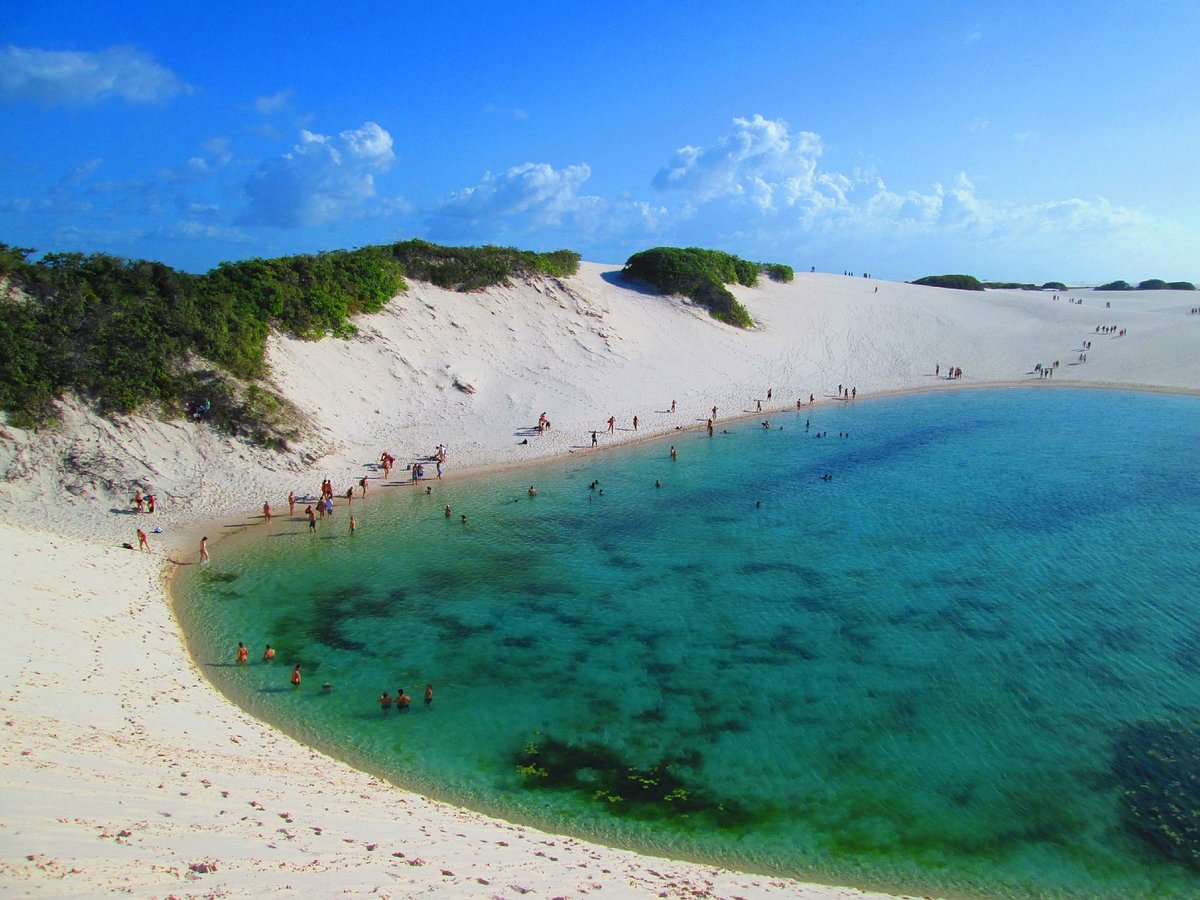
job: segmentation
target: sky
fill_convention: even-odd
[[[1200,281],[1200,56],[1200,5],[1193,0],[1150,2],[766,2],[479,2],[463,0],[324,3],[212,2],[193,4],[59,0],[50,4],[6,4],[0,15],[0,242],[47,252],[103,252],[202,272],[223,261],[340,249],[418,237],[444,244],[497,244],[535,250],[574,249],[590,261],[621,264],[634,252],[660,245],[709,247],[761,261],[908,281],[928,274],[967,273],[985,280],[1086,283],[1154,278]]]

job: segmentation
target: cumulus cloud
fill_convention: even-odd
[[[302,227],[379,214],[396,206],[377,201],[375,174],[387,172],[394,160],[391,134],[374,122],[366,122],[362,127],[329,136],[302,130],[297,144],[280,157],[262,163],[243,186],[250,202],[239,217],[239,224]]]
[[[731,130],[707,148],[689,145],[677,150],[652,181],[660,191],[680,195],[683,200],[668,216],[673,224],[720,221],[728,233],[754,240],[760,248],[805,245],[818,238],[874,242],[896,246],[898,242],[953,241],[959,246],[1024,247],[1032,241],[1057,241],[1059,245],[1130,234],[1153,225],[1147,217],[1101,198],[1079,198],[1020,204],[983,197],[965,172],[923,189],[891,190],[875,172],[856,170],[844,173],[821,168],[822,142],[819,134],[792,131],[784,121],[755,117],[734,119]]]
[[[247,234],[236,228],[204,223],[194,220],[185,220],[166,225],[148,233],[147,237],[165,240],[192,242],[210,240],[234,243],[248,243],[251,239]]]
[[[791,205],[813,194],[818,187],[815,181],[818,159],[823,151],[820,137],[814,133],[802,131],[793,134],[784,120],[769,120],[757,114],[750,119],[735,118],[732,130],[708,149],[687,145],[677,150],[670,161],[654,176],[653,185],[662,191],[686,191],[701,203],[719,197],[744,198],[763,209],[769,209],[779,204]]]
[[[44,50],[7,45],[0,53],[0,100],[36,102],[46,106],[91,104],[115,97],[134,103],[147,103],[167,100],[193,89],[173,73],[159,64],[148,54],[132,46],[118,46],[94,52]]]
[[[637,241],[662,233],[670,219],[670,212],[665,206],[634,199],[610,199],[584,193],[581,189],[592,173],[586,162],[558,168],[546,163],[527,162],[498,173],[486,172],[477,184],[453,192],[428,212],[425,222],[431,237],[445,241],[543,239],[574,246],[608,240]]]
[[[270,115],[284,110],[289,104],[293,94],[292,89],[284,89],[274,94],[259,96],[253,103],[255,111],[263,115]]]
[[[478,184],[453,193],[439,205],[437,212],[440,216],[473,224],[501,220],[523,219],[526,224],[534,227],[561,224],[564,215],[577,210],[587,202],[579,197],[578,188],[590,177],[591,171],[587,164],[572,165],[557,170],[548,164],[527,162],[498,175],[487,172]]]

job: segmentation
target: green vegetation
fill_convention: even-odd
[[[948,274],[944,275],[928,276],[915,280],[913,284],[965,290],[984,291],[984,285],[972,276],[960,274]]]
[[[1046,282],[1040,289],[1045,290],[1060,291],[1060,292],[1068,290],[1068,288],[1063,282]]]
[[[1152,849],[1162,856],[1200,868],[1200,733],[1194,728],[1171,722],[1144,721],[1128,725],[1117,740],[1114,762],[1114,771],[1121,788],[1121,798],[1126,825]]]
[[[577,273],[580,257],[578,253],[566,249],[545,253],[538,253],[494,246],[449,248],[418,240],[396,243],[392,248],[393,257],[402,264],[405,272],[410,278],[431,283],[447,289],[468,292],[494,285],[507,284],[509,278],[535,275],[568,276]]]
[[[987,289],[1029,290],[1030,291],[1041,290],[1037,285],[1030,283],[1002,282],[982,282],[983,287]]]
[[[623,271],[625,277],[648,285],[661,294],[681,294],[709,310],[711,315],[722,322],[744,328],[752,327],[753,322],[748,312],[724,285],[736,283],[746,286],[756,286],[760,272],[778,282],[790,282],[794,276],[793,268],[782,264],[751,262],[725,252],[695,248],[659,247],[633,254],[626,262]]]
[[[0,244],[0,407],[17,427],[35,427],[53,419],[55,402],[71,391],[93,402],[104,415],[124,414],[155,403],[166,416],[177,416],[207,401],[202,417],[221,429],[265,445],[282,447],[298,434],[299,412],[259,382],[266,374],[265,339],[272,328],[306,339],[353,335],[352,315],[378,311],[392,297],[406,289],[403,274],[459,290],[473,290],[527,274],[566,275],[576,272],[580,255],[564,250],[540,255],[507,248],[444,248],[418,240],[354,250],[226,263],[203,275],[186,274],[156,262],[124,259],[104,254],[52,253],[30,263],[34,250]]]
[[[1160,290],[1182,290],[1193,291],[1197,289],[1193,283],[1184,281],[1166,282],[1161,279],[1149,279],[1139,283],[1136,287],[1123,280],[1111,282],[1092,289],[1098,291]]]
[[[753,813],[735,799],[721,800],[685,781],[679,771],[699,767],[698,753],[679,759],[665,759],[643,768],[630,764],[609,748],[598,745],[578,745],[560,741],[546,735],[539,735],[524,745],[514,758],[517,773],[527,789],[571,792],[590,799],[614,815],[644,820],[656,820],[685,825],[702,823],[724,829],[742,829],[766,818],[770,813],[764,809]]]

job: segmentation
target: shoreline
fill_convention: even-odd
[[[420,797],[311,749],[242,710],[212,686],[192,654],[170,591],[175,567],[195,558],[199,536],[208,532],[212,548],[251,537],[262,497],[280,498],[295,483],[325,476],[353,484],[381,449],[451,445],[450,480],[491,476],[582,457],[562,435],[589,435],[592,416],[629,421],[647,384],[681,406],[737,408],[767,385],[806,384],[804,396],[841,381],[857,382],[859,402],[931,391],[1044,386],[1200,394],[1186,296],[1113,297],[1121,309],[1097,311],[1003,290],[980,295],[817,274],[786,284],[734,290],[760,324],[752,332],[736,333],[676,299],[649,297],[603,280],[610,268],[585,263],[579,276],[467,296],[420,285],[362,323],[359,338],[306,344],[273,338],[271,365],[277,384],[310,411],[318,450],[270,455],[187,422],[161,423],[133,416],[106,424],[76,404],[63,406],[60,426],[40,436],[0,428],[0,460],[4,465],[0,549],[10,559],[14,650],[0,666],[10,687],[1,702],[8,739],[0,749],[0,873],[11,883],[73,897],[126,889],[138,895],[201,891],[241,897],[302,888],[315,896],[344,891],[491,897],[535,890],[550,896],[604,889],[622,896],[863,897],[865,893],[650,857],[537,831]],[[1128,337],[1100,346],[1069,381],[1012,380],[1036,358],[1053,359],[1090,336],[1095,315],[1133,326]],[[553,411],[554,430],[530,458],[510,423],[532,421],[540,408]],[[165,501],[152,519],[128,518],[128,484],[149,483]],[[676,431],[648,412],[645,435],[617,440],[597,452],[703,429],[702,419]],[[919,384],[938,357],[971,364],[963,382]],[[140,521],[164,526],[149,555],[120,549]],[[718,423],[820,410],[830,398],[797,412],[792,404],[718,419]],[[477,387],[471,397],[452,389],[447,372]]]
[[[553,823],[506,818],[504,811],[481,805],[463,806],[460,801],[414,785],[396,781],[392,776],[362,760],[348,759],[323,743],[305,741],[283,726],[246,708],[204,673],[204,665],[196,654],[194,643],[181,622],[178,611],[183,599],[174,589],[174,578],[178,568],[169,559],[164,565],[164,586],[167,601],[181,641],[195,670],[216,693],[232,706],[299,744],[353,770],[386,783],[397,790],[521,827],[542,831],[552,836],[590,842],[602,841],[598,836],[566,835],[554,829]],[[958,392],[1033,389],[1042,388],[1068,390],[1080,388],[1121,393],[1149,393],[1200,397],[1200,389],[1160,389],[1154,386],[1093,384],[1063,381],[1053,385],[1039,379],[1032,382],[996,381],[980,384],[966,384],[957,379],[949,384],[903,388],[860,397],[864,401],[885,401],[905,397],[930,395],[946,390]],[[478,467],[459,472],[455,480],[489,478],[561,465],[579,457],[572,450],[567,453],[520,462]],[[718,421],[723,424],[743,424],[763,416],[793,413],[800,417],[824,408],[837,408],[839,404],[850,405],[858,401],[838,401],[831,397],[800,408],[786,407],[743,412]],[[703,424],[673,431],[628,438],[595,451],[608,453],[659,441],[665,442],[676,434],[690,434],[704,430]],[[684,857],[661,857],[648,850],[626,845],[603,843],[608,848],[678,863],[726,868],[728,864]],[[262,522],[245,522],[210,546],[218,547],[226,541],[254,540],[253,526]],[[746,876],[795,880],[801,876],[744,868],[729,870]],[[386,486],[409,490],[410,485],[401,479],[391,484],[377,486],[371,495],[376,502]],[[419,491],[426,484],[438,486],[437,479],[427,479],[412,486]],[[219,520],[208,522],[210,533],[217,527],[230,527]],[[303,516],[293,516],[288,521],[303,522]],[[585,455],[594,452],[586,448]]]

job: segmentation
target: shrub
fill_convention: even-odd
[[[564,249],[546,253],[539,253],[495,246],[471,247],[444,247],[415,239],[395,244],[390,248],[392,257],[401,264],[409,277],[451,290],[469,292],[495,285],[507,285],[510,278],[540,275],[563,277],[576,274],[581,256],[576,252]]]
[[[963,290],[984,291],[984,286],[975,277],[961,274],[948,274],[944,275],[928,276],[915,280],[913,284]]]
[[[783,264],[750,262],[725,252],[696,248],[659,247],[637,253],[628,258],[623,270],[625,277],[646,284],[662,294],[678,294],[686,296],[707,309],[715,319],[746,329],[754,324],[748,312],[724,285],[734,283],[755,287],[760,271],[777,281],[791,281],[794,276],[792,268]]]
[[[1097,291],[1126,291],[1135,289],[1127,281],[1119,280],[1093,288]]]

